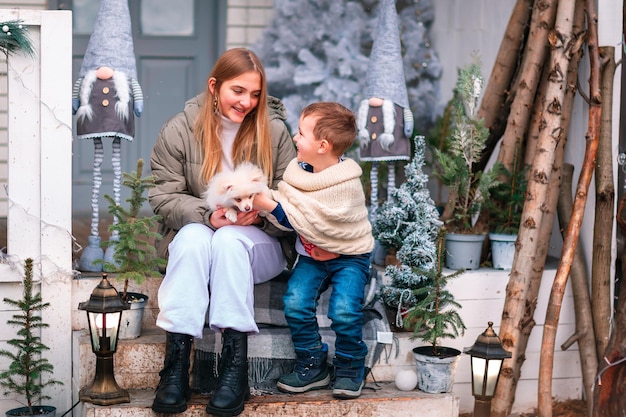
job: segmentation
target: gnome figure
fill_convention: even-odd
[[[365,94],[366,98],[360,104],[357,116],[358,137],[360,160],[373,162],[370,175],[371,187],[371,217],[373,220],[378,204],[378,168],[380,162],[388,162],[388,194],[395,186],[395,170],[394,161],[411,159],[410,141],[414,125],[413,117],[409,105],[400,44],[399,21],[394,0],[382,0],[373,47],[369,61]]]
[[[127,0],[101,0],[93,32],[90,37],[78,78],[74,85],[72,100],[73,113],[77,115],[76,126],[77,139],[92,139],[95,145],[93,174],[91,232],[88,241],[88,245],[84,250],[79,261],[79,270],[95,272],[102,271],[102,264],[93,262],[103,259],[113,263],[114,244],[107,247],[105,254],[100,246],[99,226],[99,196],[102,179],[101,168],[104,154],[103,141],[109,139],[112,143],[112,166],[114,174],[113,191],[115,203],[120,204],[121,178],[121,139],[132,141],[135,133],[134,116],[139,117],[143,110],[143,94],[137,79],[130,15]],[[110,239],[112,243],[119,239],[115,232]]]

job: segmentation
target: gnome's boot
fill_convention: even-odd
[[[324,343],[321,348],[315,349],[295,349],[296,357],[296,364],[293,372],[282,376],[277,383],[277,387],[281,390],[293,393],[302,393],[311,390],[325,388],[330,382],[330,377],[327,360],[328,346]]]
[[[248,381],[247,342],[247,333],[240,332],[230,329],[224,329],[222,339],[223,345],[221,358],[220,371],[218,382],[218,386],[214,392],[209,403],[206,408],[207,413],[217,416],[226,417],[239,415],[243,411],[245,402],[250,396]]]
[[[174,413],[181,413],[187,409],[187,402],[192,394],[189,385],[190,354],[193,339],[190,335],[166,332],[166,351],[163,369],[160,372],[160,381],[157,387],[152,407],[155,412],[171,414]]]

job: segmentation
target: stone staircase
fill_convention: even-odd
[[[429,394],[416,390],[405,392],[398,390],[392,381],[399,369],[410,369],[414,366],[412,358],[407,353],[415,343],[409,340],[409,333],[394,333],[397,344],[389,347],[375,366],[359,399],[346,401],[334,399],[330,390],[321,390],[298,395],[274,394],[253,395],[246,405],[242,417],[273,416],[277,417],[298,416],[384,416],[457,417],[459,413],[459,397],[455,393],[441,394]],[[144,317],[144,328],[140,337],[132,340],[121,340],[114,358],[115,379],[121,387],[130,391],[131,403],[108,406],[99,406],[81,402],[74,410],[74,416],[97,417],[119,417],[158,416],[151,409],[155,388],[158,383],[165,350],[165,333],[154,326],[157,309],[156,304],[156,292],[161,280],[152,279],[141,285],[141,291],[150,297]],[[78,390],[92,383],[95,370],[95,358],[90,345],[85,312],[77,310],[73,313],[73,381],[74,399],[78,397]],[[73,291],[74,305],[86,300],[99,281],[99,276],[95,274],[75,280]],[[186,417],[199,416],[206,417],[205,407],[209,399],[208,395],[194,394],[185,413],[180,414]],[[121,285],[113,280],[113,284],[120,289]],[[139,291],[131,286],[130,291]]]

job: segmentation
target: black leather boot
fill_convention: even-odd
[[[250,396],[248,381],[247,340],[247,334],[230,329],[224,329],[222,337],[223,344],[218,385],[212,396],[210,401],[206,408],[207,413],[221,417],[227,417],[239,415],[243,411],[245,402]]]
[[[155,397],[151,408],[156,412],[170,414],[184,412],[187,408],[187,402],[192,394],[189,385],[190,354],[193,338],[189,335],[168,332],[166,335],[166,351],[163,369],[159,373],[161,378],[156,390]]]

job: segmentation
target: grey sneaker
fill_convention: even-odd
[[[312,351],[310,350],[300,350],[296,349],[296,365],[294,371],[281,377],[277,382],[277,386],[280,390],[292,393],[301,393],[316,389],[321,389],[327,387],[330,382],[330,375],[327,360],[327,354],[328,348],[325,343],[321,350]]]

